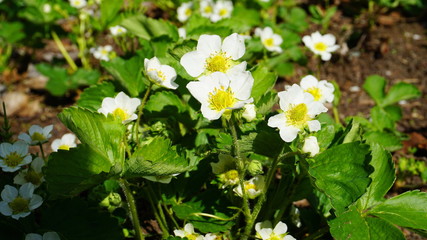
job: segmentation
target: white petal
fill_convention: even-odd
[[[327,112],[328,109],[321,103],[319,102],[312,102],[307,105],[308,107],[308,115],[312,118],[313,118],[319,114],[323,112]]]
[[[5,185],[3,191],[2,189],[1,196],[3,201],[10,202],[14,200],[18,195],[18,190],[16,188],[9,185]]]
[[[176,236],[183,238],[185,237],[185,232],[182,230],[175,230],[173,231],[175,235]]]
[[[11,216],[12,214],[12,209],[9,207],[8,202],[2,201],[0,203],[0,213],[1,213],[6,216]]]
[[[22,185],[19,190],[19,195],[24,198],[27,199],[29,199],[33,197],[34,188],[35,188],[33,184],[29,183],[25,183],[27,184]]]
[[[28,149],[29,147],[27,143],[23,141],[19,141],[15,142],[12,146],[12,150],[16,152],[22,156],[26,155],[28,153]]]
[[[315,132],[320,130],[321,128],[320,122],[317,120],[311,120],[313,121],[308,121],[307,123],[310,131]]]
[[[270,239],[270,237],[272,233],[273,232],[271,228],[264,228],[259,231],[258,232],[262,239],[265,240]]]
[[[286,123],[286,118],[284,113],[283,113],[272,116],[268,120],[267,126],[274,127],[278,128],[284,126]]]
[[[31,212],[20,212],[22,213],[15,214],[11,216],[12,218],[18,220],[19,218],[23,218],[31,214]]]
[[[274,33],[273,38],[274,45],[280,46],[282,44],[283,40],[281,36],[277,34],[275,34]]]
[[[323,41],[327,46],[331,46],[335,45],[336,39],[334,35],[330,34],[327,34],[323,35],[322,43]]]
[[[32,141],[31,137],[26,133],[20,133],[18,137],[18,139],[19,139],[27,143],[28,144],[30,144]]]
[[[32,125],[29,130],[29,134],[32,135],[36,132],[40,133],[41,135],[43,132],[43,130],[41,126],[37,125]]]
[[[294,238],[294,237],[290,235],[286,235],[283,240],[296,240],[296,238]]]
[[[182,65],[189,75],[193,77],[197,77],[205,71],[205,67],[206,59],[210,55],[203,55],[196,51],[192,51],[185,54],[184,54],[180,60],[181,65]]]
[[[235,94],[235,97],[240,100],[247,100],[251,95],[252,88],[254,83],[254,80],[250,72],[246,71],[238,75],[234,75],[234,79],[231,79],[230,86],[232,90]]]
[[[45,163],[43,159],[41,157],[37,157],[32,161],[31,166],[31,167],[35,172],[40,173],[42,172],[42,167],[43,167]]]
[[[324,61],[329,61],[331,58],[332,54],[328,52],[323,52],[321,55],[321,59]]]
[[[60,240],[60,239],[59,235],[55,232],[45,232],[47,233],[43,234],[43,240]]]
[[[314,45],[311,37],[309,36],[304,36],[302,39],[302,40],[306,47],[308,47],[308,48],[312,49],[313,45]]]
[[[217,35],[208,35],[204,34],[199,37],[199,38],[197,46],[197,51],[204,55],[208,56],[213,53],[215,52],[219,52],[221,49],[221,38]]]
[[[301,79],[300,86],[305,90],[306,90],[312,87],[317,87],[318,83],[318,82],[317,78],[312,75],[308,75]]]
[[[49,125],[43,128],[43,135],[48,138],[50,137],[50,133],[53,129],[53,125]]]
[[[280,133],[281,138],[286,142],[292,142],[297,136],[300,129],[297,128],[292,126],[288,126],[288,127],[281,128],[279,133]]]
[[[273,232],[277,235],[281,235],[286,233],[288,228],[286,224],[280,221],[276,224],[276,225],[274,229],[273,228]]]
[[[25,240],[43,240],[43,237],[41,235],[33,233],[30,233],[26,235]]]
[[[201,111],[204,117],[211,121],[219,119],[222,115],[224,113],[225,109],[220,111],[213,110],[207,105],[202,105],[201,107]]]
[[[32,210],[33,210],[41,206],[43,202],[43,201],[42,197],[36,194],[35,193],[29,203],[29,209]]]
[[[245,53],[245,47],[244,38],[239,35],[240,34],[234,33],[224,39],[222,46],[222,51],[224,52],[234,60],[236,60],[242,57]]]
[[[51,147],[54,152],[57,152],[59,147],[63,144],[62,143],[61,139],[56,139],[52,142]]]
[[[191,223],[187,223],[184,227],[184,231],[187,233],[193,234],[194,232],[194,228],[192,224]]]
[[[212,79],[211,76],[205,76],[207,77],[202,77],[201,76],[200,81],[196,82],[197,81],[189,82],[186,86],[194,98],[195,98],[201,103],[203,103],[207,101],[209,93],[216,87],[218,86],[219,88],[219,84]],[[202,80],[205,79],[207,80]]]
[[[28,171],[26,170],[21,170],[14,178],[14,184],[21,185],[25,184],[26,183],[28,182],[26,180],[25,177]]]
[[[339,49],[341,47],[338,45],[332,45],[334,46],[330,46],[325,50],[328,52],[333,52]]]

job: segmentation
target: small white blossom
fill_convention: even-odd
[[[314,76],[310,75],[303,77],[300,83],[301,88],[306,92],[307,92],[313,95],[315,101],[320,101],[318,102],[324,103],[328,102],[330,103],[333,101],[334,97],[334,85],[330,83],[325,80],[318,81]]]
[[[268,121],[268,126],[279,128],[281,138],[286,142],[291,142],[296,138],[299,132],[307,126],[311,132],[320,130],[320,122],[317,120],[312,120],[319,114],[328,110],[322,103],[314,101],[314,97],[309,93],[305,92],[299,85],[295,84],[285,91],[279,92],[278,95],[280,99],[279,103],[282,113],[270,117]]]
[[[192,240],[204,240],[204,237],[201,235],[197,233],[195,233],[193,225],[191,223],[187,223],[184,227],[184,229],[182,230],[174,230],[174,232],[175,236],[183,238],[185,238],[185,237]]]
[[[288,228],[286,224],[280,221],[278,222],[274,228],[273,230],[272,225],[273,224],[269,221],[265,221],[263,222],[259,222],[255,224],[256,236],[258,238],[264,240],[297,240],[292,236],[287,234],[287,232]]]
[[[202,16],[206,18],[210,18],[212,16],[214,9],[214,4],[212,0],[201,0],[200,3],[200,12]]]
[[[110,27],[109,29],[112,35],[114,36],[118,36],[126,33],[127,31],[127,29],[121,26],[117,25],[117,26]]]
[[[150,59],[145,59],[144,62],[145,71],[149,80],[157,84],[165,87],[170,89],[174,89],[178,88],[178,83],[177,85],[174,81],[177,76],[175,69],[168,65],[162,65],[158,59],[157,57],[154,57]]]
[[[248,122],[252,121],[256,118],[256,114],[255,105],[253,103],[249,103],[244,105],[244,112],[242,113],[242,117],[248,121]]]
[[[216,235],[211,233],[207,233],[204,237],[204,239],[202,240],[216,240],[217,238],[217,236]]]
[[[336,45],[336,38],[331,34],[326,34],[322,36],[318,31],[313,33],[309,36],[303,36],[302,40],[307,48],[308,47],[314,54],[319,55],[320,55],[322,60],[324,61],[328,61],[330,60],[332,55],[331,53],[335,51],[339,48],[339,45]]]
[[[135,112],[137,108],[141,103],[140,99],[136,98],[131,98],[121,91],[115,98],[107,97],[103,99],[101,107],[98,111],[106,116],[110,114],[121,119],[123,124],[125,124],[137,119]]]
[[[27,183],[29,183],[33,184],[35,188],[39,187],[44,181],[44,177],[42,171],[42,169],[45,163],[43,159],[40,157],[36,157],[32,162],[29,168],[21,170],[14,178],[14,184],[23,185]]]
[[[279,46],[282,44],[283,40],[281,36],[273,32],[273,30],[269,27],[265,27],[264,29],[256,28],[255,31],[255,36],[259,36],[261,39],[261,41],[265,48],[269,51],[281,53],[283,51],[281,47]]]
[[[188,18],[192,15],[193,11],[192,9],[193,5],[191,2],[185,2],[187,3],[182,3],[180,7],[178,7],[177,12],[177,17],[180,22],[184,22],[188,20]]]
[[[87,5],[87,1],[85,0],[69,0],[70,4],[72,7],[80,9],[81,8],[85,7]]]
[[[245,45],[244,40],[238,33],[233,33],[221,42],[221,38],[217,35],[201,35],[198,40],[196,51],[189,52],[183,55],[180,61],[181,64],[191,77],[198,77],[203,74],[208,75],[215,72],[220,72],[230,74],[245,71],[246,67],[246,62],[240,63],[236,61],[245,54]]]
[[[211,163],[212,171],[214,174],[218,175],[221,187],[221,188],[225,188],[229,186],[233,186],[239,183],[239,173],[238,173],[235,159],[230,155],[224,154],[219,154],[218,159],[220,160],[219,161],[215,163]]]
[[[305,139],[304,144],[302,148],[302,152],[306,153],[310,153],[310,156],[313,157],[318,154],[320,150],[317,139],[315,136],[310,136]]]
[[[251,103],[253,100],[250,96],[254,80],[250,72],[247,71],[236,74],[231,78],[225,74],[220,72],[216,72],[209,75],[200,77],[200,81],[188,82],[187,87],[190,92],[201,104],[201,111],[204,117],[210,120],[215,120],[220,118],[224,112],[241,108],[247,103]]]
[[[52,8],[51,9],[51,5],[47,3],[43,5],[43,12],[46,13],[50,13]]]
[[[59,149],[64,150],[68,150],[77,146],[76,141],[77,139],[75,135],[71,133],[66,133],[68,134],[64,134],[60,139],[56,139],[52,142],[51,147],[54,152],[57,152]]]
[[[110,59],[110,55],[113,49],[111,45],[108,45],[104,46],[100,46],[96,48],[91,48],[90,51],[96,59],[107,61],[111,60]]]
[[[254,177],[249,180],[244,182],[244,190],[246,193],[249,199],[254,199],[259,196],[263,192],[265,183],[264,177],[261,175],[259,175]],[[242,189],[240,185],[239,185],[233,189],[236,194],[241,197],[243,196],[243,192]]]
[[[28,144],[31,145],[36,145],[44,143],[48,141],[48,140],[51,136],[50,132],[52,131],[53,127],[53,125],[49,125],[43,128],[41,126],[37,125],[32,125],[29,130],[29,134],[25,133],[21,133],[18,137],[18,139],[22,140]]]
[[[0,166],[4,172],[14,172],[20,169],[24,165],[31,163],[32,159],[31,155],[28,155],[28,144],[22,141],[18,141],[13,144],[7,143],[0,143]]]
[[[180,38],[185,39],[186,39],[186,29],[182,27],[180,28],[178,28],[178,33]]]
[[[30,233],[26,235],[25,240],[60,240],[60,236],[55,232],[47,232],[43,234],[43,236],[39,234],[34,233]]]
[[[212,22],[216,22],[222,19],[226,18],[230,18],[233,10],[233,5],[232,1],[224,0],[220,0],[215,3],[213,13],[210,17],[210,18]]]
[[[1,195],[2,200],[0,203],[0,211],[3,215],[7,216],[11,216],[12,218],[17,219],[30,215],[31,211],[41,206],[43,200],[38,194],[33,194],[34,190],[34,186],[30,183],[26,183],[19,188],[19,193],[16,188],[9,185],[5,185],[4,189],[2,190]]]

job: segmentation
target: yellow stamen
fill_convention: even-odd
[[[116,117],[118,117],[123,121],[129,118],[129,116],[124,110],[120,108],[116,108],[113,112],[112,114]]]
[[[299,127],[303,127],[310,119],[308,115],[308,109],[306,104],[302,103],[295,106],[291,106],[291,108],[285,112],[285,115],[287,120],[287,124],[293,126]]]
[[[208,13],[212,13],[212,7],[211,6],[207,6],[204,8],[204,12],[210,14]]]
[[[244,187],[245,189],[245,191],[247,191],[251,189],[256,190],[256,185],[252,183],[245,183]]]
[[[188,16],[190,16],[192,14],[192,10],[189,8],[188,7],[185,11],[185,15]]]
[[[279,236],[275,235],[272,236],[268,239],[271,240],[282,240],[283,238]]]
[[[210,106],[209,106],[212,110],[221,111],[227,108],[231,107],[235,104],[236,100],[233,93],[230,88],[229,88],[225,90],[223,86],[219,89],[215,88],[213,93],[209,93],[209,100]]]
[[[222,18],[224,16],[227,15],[228,11],[228,10],[223,8],[224,9],[220,9],[219,14]]]
[[[166,76],[165,75],[162,71],[154,69],[149,69],[146,71],[151,72],[155,72],[157,76],[161,81],[165,81],[166,80]],[[157,82],[157,80],[155,79],[150,79],[153,81]]]
[[[263,42],[265,46],[269,47],[273,47],[274,46],[274,42],[273,38],[267,38],[269,39],[265,39]]]
[[[322,96],[322,92],[321,89],[317,88],[318,87],[313,87],[311,88],[310,88],[306,90],[305,91],[309,93],[313,96],[315,101],[319,101]]]
[[[7,166],[11,167],[15,167],[17,166],[23,161],[24,157],[20,155],[16,152],[12,152],[3,159],[3,161]]]
[[[326,51],[327,47],[328,46],[324,43],[322,42],[318,42],[314,44],[314,49],[318,51],[322,52]]]
[[[61,145],[57,148],[63,150],[67,150],[67,152],[70,148],[70,146],[65,144]]]
[[[231,170],[227,172],[226,171],[225,176],[226,180],[230,180],[233,181],[238,180],[239,176],[238,171],[236,170]]]
[[[12,213],[15,214],[26,212],[29,212],[29,200],[23,198],[19,196],[12,201],[8,203],[9,207],[12,209]]]
[[[34,132],[36,133],[33,133],[31,137],[32,141],[37,141],[42,142],[46,140],[46,137],[42,134],[38,132]]]
[[[231,58],[226,56],[224,52],[219,52],[221,53],[216,53],[211,55],[210,57],[206,59],[206,69],[211,72],[221,72],[226,73],[229,69],[231,66]]]

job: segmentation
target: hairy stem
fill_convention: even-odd
[[[150,94],[153,85],[151,82],[146,91],[139,107],[138,108],[138,117],[136,123],[134,127],[134,131],[137,144],[139,145],[140,141],[139,136],[139,127],[143,110]]]
[[[130,213],[130,218],[135,231],[135,237],[137,240],[141,240],[145,239],[145,238],[141,229],[140,223],[137,212],[136,203],[133,195],[132,192],[129,187],[129,183],[124,179],[120,177],[119,182],[120,186],[125,195]]]

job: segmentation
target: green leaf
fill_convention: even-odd
[[[267,68],[259,65],[253,72],[252,70],[252,75],[254,79],[254,84],[252,90],[251,96],[253,97],[255,102],[257,102],[265,93],[269,91],[273,88],[277,78],[277,76],[275,73],[269,72]]]
[[[81,199],[76,198],[70,199],[51,202],[47,203],[49,207],[43,208],[43,211],[41,215],[41,225],[40,229],[46,229],[57,232],[63,240],[72,240],[76,239],[83,240],[117,240],[124,239],[123,233],[118,221],[107,212],[102,212],[95,208],[87,206],[89,205]]]
[[[382,131],[385,129],[389,129],[393,130],[395,126],[395,122],[389,114],[382,108],[378,106],[376,106],[371,109],[371,111],[372,123],[376,126],[378,130]]]
[[[372,76],[368,76],[363,85],[363,87],[368,94],[373,98],[377,105],[382,105],[385,95],[384,91],[386,83],[386,79],[378,75],[370,75]]]
[[[372,157],[370,163],[371,166],[373,166],[374,170],[369,177],[373,180],[372,181],[368,188],[366,193],[359,199],[360,206],[359,209],[363,210],[367,209],[376,204],[384,200],[384,196],[389,190],[392,187],[395,180],[395,173],[394,164],[392,160],[391,154],[378,144],[372,144],[371,148],[372,152],[371,153]]]
[[[142,79],[142,72],[144,68],[144,59],[139,56],[135,56],[127,60],[117,57],[110,61],[102,61],[101,65],[106,68],[107,71],[113,75],[132,97],[136,97],[145,89],[145,85]]]
[[[319,146],[321,149],[325,149],[329,147],[335,137],[335,129],[334,125],[326,125],[328,126],[323,126],[319,131],[314,134],[314,136],[316,136]]]
[[[150,96],[150,97],[145,106],[145,110],[152,111],[160,112],[161,111],[168,106],[177,108],[178,112],[180,113],[186,110],[187,107],[179,97],[171,91],[160,91]]]
[[[273,90],[272,90],[263,95],[256,103],[256,110],[257,114],[264,116],[271,112],[272,109],[275,104],[277,103],[278,99],[277,93]]]
[[[387,106],[393,104],[394,104],[402,100],[405,100],[417,98],[421,96],[421,93],[419,89],[415,86],[411,84],[401,82],[396,84],[391,87],[383,101],[382,106]]]
[[[128,161],[125,163],[126,167],[125,176],[128,177],[155,176],[162,176],[185,172],[189,169],[188,161],[183,157],[178,154],[174,147],[171,147],[171,140],[160,137],[156,137],[149,143],[138,148]]]
[[[173,40],[178,41],[179,37],[177,29],[171,22],[160,19],[155,19],[149,18],[143,15],[136,15],[132,16],[126,18],[122,20],[121,25],[126,28],[132,33],[139,37],[147,40],[151,40],[153,38],[163,36],[170,36]]]
[[[285,143],[280,137],[275,130],[270,127],[267,126],[265,122],[261,122],[257,127],[258,131],[256,136],[254,140],[253,141],[253,150],[255,153],[274,158],[278,156],[282,150],[285,144]]]
[[[329,197],[333,206],[336,211],[337,215],[345,211],[346,207],[356,201],[365,191],[370,182],[369,173],[366,169],[365,161],[369,152],[368,146],[357,142],[353,142],[351,143],[342,144],[331,148],[316,156],[313,163],[310,163],[309,172],[311,176],[315,179],[315,185]]]
[[[68,197],[76,196],[81,192],[99,184],[106,180],[113,164],[109,158],[104,154],[97,151],[88,145],[86,144],[79,144],[77,148],[72,148],[68,151],[62,150],[55,152],[50,155],[48,163],[45,169],[45,174],[48,190],[53,198]]]
[[[68,89],[68,75],[65,68],[53,67],[47,64],[39,64],[35,67],[40,73],[49,78],[49,79],[46,85],[46,88],[52,95],[57,96],[61,96],[65,94]]]
[[[115,0],[113,1],[104,1],[102,2],[100,7],[101,11],[100,21],[104,29],[111,23],[114,21],[117,15],[120,10],[123,3],[123,0]]]
[[[105,82],[95,85],[94,85],[85,89],[80,96],[80,97],[77,102],[77,106],[88,109],[93,111],[97,111],[101,106],[102,102],[105,97],[114,97],[116,94],[114,85],[110,82]]]
[[[366,240],[389,239],[398,240],[403,240],[405,239],[401,231],[392,225],[385,221],[381,219],[374,218],[368,217],[364,217],[356,210],[353,207],[352,209],[344,213],[335,219],[328,222],[330,226],[330,230],[333,237],[338,240],[347,240],[352,239],[357,240],[361,239]]]
[[[260,24],[260,12],[254,9],[250,9],[240,6],[236,6],[233,10],[232,16],[229,18],[224,19],[215,24],[218,25],[227,27],[233,30],[233,32],[237,32],[240,33],[250,31],[252,27],[257,26]]]
[[[80,67],[70,78],[70,85],[72,89],[76,88],[80,85],[92,85],[97,83],[100,77],[100,73],[96,70],[89,70],[81,68]]]
[[[386,150],[391,151],[395,151],[401,149],[402,147],[401,141],[399,137],[393,134],[385,132],[373,131],[375,132],[369,132],[365,133],[364,137],[369,144],[376,143],[377,143],[384,147]]]
[[[8,43],[15,43],[25,38],[25,34],[23,30],[23,24],[20,22],[11,22],[1,21],[0,24],[0,39],[1,39]]]
[[[372,208],[368,213],[381,218],[387,221],[397,225],[410,228],[427,230],[427,193],[418,190],[414,191],[409,191],[397,196],[387,200],[381,204],[378,205]]]

